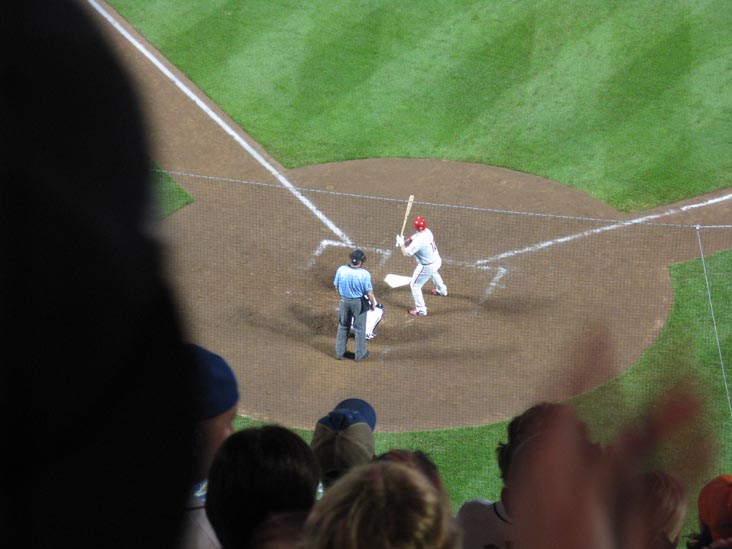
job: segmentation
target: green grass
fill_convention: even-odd
[[[154,193],[161,217],[165,217],[189,204],[193,202],[193,198],[171,178],[169,174],[163,170],[159,166],[155,166],[152,177]]]
[[[391,157],[427,157],[481,162],[545,176],[588,193],[622,210],[639,210],[731,185],[732,175],[732,4],[727,0],[697,0],[692,2],[583,0],[579,1],[490,0],[430,1],[346,0],[323,2],[213,0],[209,2],[162,0],[114,0],[110,3],[286,167],[358,158]]]

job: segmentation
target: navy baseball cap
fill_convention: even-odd
[[[376,414],[374,408],[367,402],[361,399],[355,398],[349,398],[338,403],[334,408],[333,412],[338,412],[342,413],[346,412],[350,412],[352,418],[351,423],[362,421],[368,424],[372,431],[375,431],[376,421]]]
[[[230,409],[237,404],[239,397],[237,380],[234,373],[226,361],[220,356],[196,344],[189,343],[185,344],[195,355],[197,379],[197,403],[195,419],[201,421],[215,417]]]
[[[350,259],[352,264],[361,263],[365,261],[366,260],[366,256],[364,252],[360,249],[355,249],[357,250],[352,251],[350,255]]]

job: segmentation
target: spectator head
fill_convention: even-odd
[[[372,406],[364,400],[351,398],[338,403],[330,413],[318,421],[315,428],[311,444],[312,449],[319,464],[323,486],[327,488],[334,482],[354,466],[370,462],[375,454],[375,444],[374,431],[376,423],[376,415]]]
[[[678,544],[683,523],[686,516],[686,494],[683,486],[676,478],[666,472],[654,471],[642,475],[640,479],[641,501],[644,512],[643,525],[648,533],[648,547],[652,548],[669,547],[674,547]]]
[[[198,469],[195,480],[199,481],[205,479],[214,456],[224,440],[234,432],[233,421],[236,415],[239,396],[236,377],[231,368],[223,358],[196,344],[185,344],[195,356],[197,388],[195,447],[194,451]]]
[[[315,501],[319,478],[318,466],[311,450],[305,441],[295,433],[281,426],[269,425],[238,431],[225,440],[215,457],[209,473],[206,506],[206,514],[224,548],[248,547],[254,532],[271,514],[311,510]]]
[[[700,523],[708,528],[712,540],[715,541],[732,537],[732,475],[725,474],[717,477],[706,484],[699,493],[698,502],[698,511]]]
[[[446,495],[446,490],[438,469],[436,465],[427,454],[419,450],[414,451],[402,449],[393,449],[374,458],[377,461],[386,461],[390,462],[401,463],[417,470],[424,474],[441,495]]]
[[[448,505],[429,480],[417,470],[399,463],[376,461],[352,469],[329,489],[317,503],[306,521],[302,547],[310,549],[326,549],[336,547],[340,549],[365,549],[394,547],[409,548],[457,549],[461,543],[459,532]]]
[[[561,414],[571,415],[574,419],[581,438],[585,443],[589,452],[598,452],[600,447],[588,441],[586,424],[577,419],[571,407],[562,404],[543,402],[531,407],[511,420],[507,427],[508,441],[499,443],[496,450],[499,467],[504,484],[508,484],[510,476],[511,465],[517,456],[532,446],[532,444],[548,425]]]
[[[308,511],[294,511],[296,512],[279,513],[271,515],[257,528],[253,536],[249,545],[250,549],[296,549],[301,541],[305,522],[308,515]]]

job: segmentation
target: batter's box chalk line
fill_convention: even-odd
[[[330,247],[336,247],[353,249],[354,247],[351,243],[340,241],[326,239],[326,240],[321,241],[318,247],[312,255],[307,265],[309,267],[313,267],[318,257],[326,250]],[[390,257],[393,251],[387,249],[372,247],[361,246],[359,248],[366,252],[371,252],[379,254],[381,258],[380,266],[383,266]]]
[[[496,288],[501,287],[506,287],[502,284],[499,284],[501,280],[505,275],[509,271],[503,267],[498,267],[495,269],[495,273],[489,285],[486,289],[483,297],[480,302],[482,304],[493,294]]]
[[[508,272],[507,268],[483,264],[478,261],[473,263],[448,259],[444,259],[443,264],[481,271],[486,271],[493,272],[493,276],[485,291],[485,295],[480,302],[482,303],[494,292],[496,288],[504,287],[500,282]],[[330,247],[346,248],[351,249],[353,245],[347,242],[326,239],[321,241],[318,247],[311,256],[307,264],[308,268],[312,268],[320,255]],[[392,250],[374,247],[361,246],[360,248],[366,252],[370,252],[377,253],[381,257],[380,266],[384,266],[387,260],[392,256]]]
[[[486,264],[481,259],[473,263],[448,259],[443,260],[443,264],[451,265],[479,271],[486,271],[493,272],[492,278],[489,284],[486,288],[484,297],[482,297],[480,303],[484,303],[490,295],[492,295],[496,289],[506,287],[502,284],[500,284],[501,281],[508,272],[508,268]]]

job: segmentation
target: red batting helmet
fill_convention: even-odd
[[[421,216],[417,216],[414,220],[414,226],[417,231],[421,231],[425,229],[427,227],[425,219]]]

